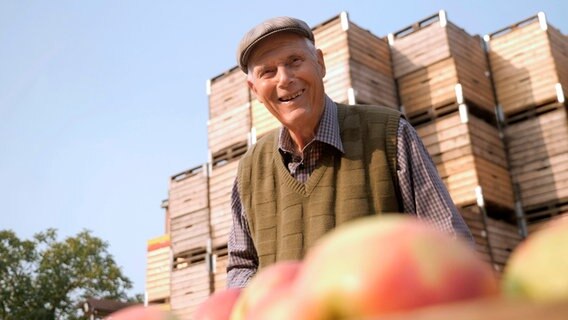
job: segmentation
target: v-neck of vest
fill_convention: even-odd
[[[280,176],[294,191],[303,196],[309,196],[315,188],[324,174],[326,170],[332,163],[334,159],[334,153],[330,152],[324,154],[320,165],[318,165],[310,175],[305,183],[300,182],[292,176],[282,161],[280,153],[278,150],[278,139],[279,135],[276,135],[276,141],[275,145],[276,149],[273,153],[273,160]],[[338,122],[340,125],[345,119],[346,111],[338,105],[337,104]],[[340,129],[343,126],[339,125]]]

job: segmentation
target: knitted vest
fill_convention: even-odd
[[[317,239],[336,226],[353,219],[364,216],[384,212],[400,212],[396,174],[391,173],[396,169],[396,139],[400,113],[391,109],[374,106],[349,106],[337,104],[341,138],[345,153],[325,151],[319,164],[304,184],[297,181],[289,173],[278,150],[278,129],[259,140],[257,144],[244,155],[239,164],[238,179],[241,199],[259,260],[259,268],[265,267],[277,261],[301,259],[308,248],[312,246]]]

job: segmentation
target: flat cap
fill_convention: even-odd
[[[279,32],[293,32],[305,37],[314,42],[314,36],[310,27],[304,21],[290,17],[276,17],[267,20],[259,24],[246,33],[240,41],[237,51],[237,60],[239,66],[243,72],[248,73],[248,59],[255,46],[264,39]]]

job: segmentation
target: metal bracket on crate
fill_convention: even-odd
[[[456,100],[458,104],[462,104],[464,103],[463,90],[462,85],[459,83],[457,83],[454,88],[456,96]]]
[[[351,87],[347,89],[348,103],[350,105],[355,105],[356,103],[355,94],[355,90]]]
[[[256,144],[257,140],[256,128],[254,127],[252,127],[250,131],[247,135],[247,146],[249,149],[254,145]]]
[[[462,103],[458,106],[461,123],[468,123],[469,119],[468,116],[468,112],[467,105]]]
[[[342,11],[340,14],[340,16],[341,26],[343,31],[347,31],[349,28],[349,21],[348,14],[346,11]]]
[[[206,93],[208,96],[211,95],[211,79],[208,79],[206,82]]]
[[[447,19],[447,15],[445,10],[440,10],[439,13],[439,22],[441,27],[445,27],[446,26],[448,21]]]
[[[557,97],[557,101],[560,103],[564,103],[565,102],[565,98],[563,90],[561,83],[557,83],[556,85],[555,83],[555,88]]]
[[[545,13],[541,11],[537,14],[540,26],[543,31],[546,31],[548,29],[548,25],[546,19]]]

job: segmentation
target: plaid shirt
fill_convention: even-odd
[[[429,222],[439,229],[444,231],[454,236],[458,235],[464,238],[473,245],[473,239],[469,229],[460,215],[438,173],[436,167],[415,130],[405,119],[401,119],[397,133],[397,171],[404,212],[414,215]],[[305,182],[313,171],[326,148],[332,147],[343,153],[343,147],[340,136],[340,130],[337,115],[337,105],[327,96],[326,103],[319,127],[315,137],[304,149],[300,155],[295,152],[294,143],[287,129],[280,128],[279,149],[291,175],[301,182]],[[232,205],[233,223],[228,242],[229,257],[227,281],[227,287],[244,287],[250,278],[255,274],[258,267],[258,259],[237,187],[238,182],[235,178],[232,194]]]

